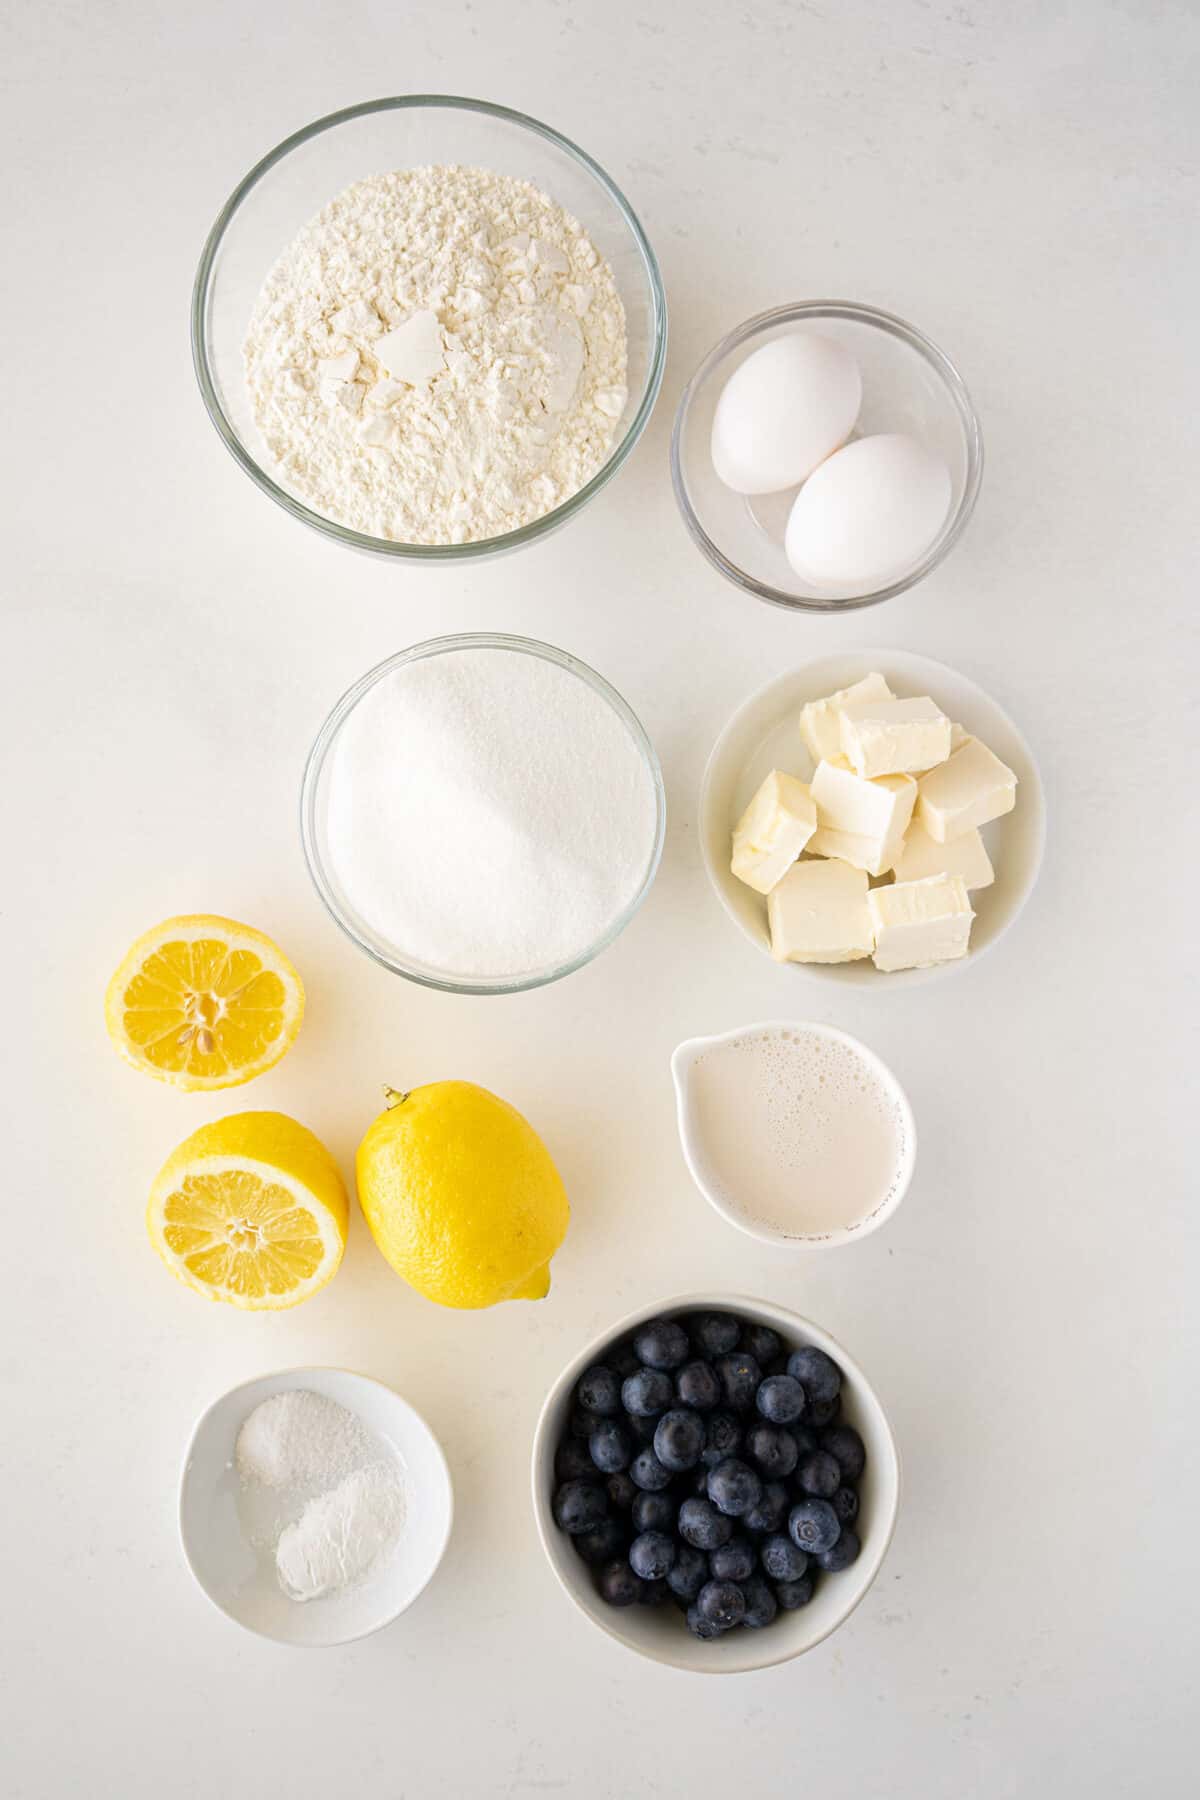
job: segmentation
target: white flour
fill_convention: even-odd
[[[626,318],[612,273],[577,222],[531,184],[480,169],[438,165],[373,176],[346,189],[306,226],[272,269],[256,306],[244,348],[246,377],[256,421],[284,486],[322,515],[366,533],[403,543],[458,543],[496,536],[541,517],[586,484],[605,462],[627,402]]]
[[[276,1570],[281,1587],[294,1600],[304,1602],[344,1588],[359,1580],[396,1541],[403,1518],[403,1497],[393,1469],[388,1464],[376,1464],[350,1474],[335,1487],[309,1501],[296,1521],[283,1529],[276,1550]]]

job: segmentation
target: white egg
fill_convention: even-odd
[[[769,342],[750,354],[728,379],[718,399],[712,421],[711,454],[716,473],[727,486],[742,494],[770,493],[799,484],[851,434],[862,400],[862,378],[855,357],[841,344],[816,334],[799,331]]]
[[[866,589],[897,579],[919,561],[938,535],[950,508],[952,485],[949,469],[938,455],[907,434],[891,433],[864,437],[838,450],[816,469],[797,495],[788,520],[785,542],[786,557],[797,574],[810,582]]]

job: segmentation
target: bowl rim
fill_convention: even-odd
[[[838,1027],[816,1020],[774,1019],[753,1022],[718,1033],[683,1039],[671,1054],[670,1064],[676,1100],[676,1120],[683,1159],[696,1189],[721,1218],[756,1241],[786,1252],[824,1251],[863,1241],[893,1217],[910,1189],[916,1164],[918,1136],[913,1110],[905,1088],[887,1062],[865,1041]],[[685,1121],[685,1091],[680,1076],[685,1056],[699,1046],[723,1044],[762,1033],[782,1030],[808,1033],[847,1045],[875,1070],[900,1110],[905,1130],[906,1151],[898,1180],[887,1197],[853,1224],[811,1234],[786,1234],[729,1207],[702,1178]]]
[[[293,1365],[241,1380],[214,1398],[199,1414],[188,1437],[181,1464],[176,1501],[176,1528],[182,1553],[190,1574],[207,1601],[224,1617],[256,1637],[299,1651],[330,1649],[366,1639],[387,1628],[412,1607],[429,1586],[442,1563],[452,1535],[455,1512],[455,1497],[452,1475],[442,1444],[422,1413],[396,1389],[378,1378],[338,1364]],[[200,1435],[215,1410],[248,1388],[293,1377],[307,1378],[331,1374],[376,1388],[407,1412],[426,1436],[445,1482],[445,1526],[427,1574],[403,1605],[367,1629],[321,1643],[281,1637],[252,1624],[227,1608],[210,1589],[195,1561],[184,1519],[184,1501],[192,1458]]]
[[[391,96],[361,102],[325,115],[288,135],[256,163],[234,189],[219,212],[205,240],[193,284],[190,311],[190,336],[193,367],[207,414],[232,457],[260,489],[296,519],[332,539],[357,549],[403,560],[442,563],[493,556],[518,549],[562,525],[602,489],[624,464],[645,429],[659,394],[665,370],[668,335],[666,295],[659,264],[640,221],[620,188],[595,159],[562,133],[519,110],[469,97],[431,93]],[[621,439],[588,482],[551,511],[513,531],[459,545],[402,543],[359,532],[321,515],[284,489],[247,447],[224,408],[209,355],[207,327],[212,281],[226,232],[250,192],[288,154],[327,131],[371,114],[421,108],[471,112],[508,123],[542,138],[577,161],[607,194],[624,220],[642,260],[651,300],[652,326],[649,366],[640,402]]]
[[[923,982],[941,979],[975,966],[1016,924],[1037,884],[1045,852],[1047,829],[1046,793],[1039,768],[1027,738],[1008,711],[972,677],[935,658],[903,648],[849,647],[782,669],[752,691],[736,707],[719,730],[704,765],[697,806],[697,833],[702,861],[711,889],[723,911],[741,934],[760,954],[769,954],[730,903],[711,851],[706,827],[712,790],[724,746],[737,727],[770,693],[823,664],[851,660],[863,662],[865,668],[902,670],[905,665],[921,665],[924,671],[944,673],[976,690],[1001,718],[1026,757],[1028,772],[1021,782],[1036,804],[1036,835],[1021,894],[1005,920],[984,943],[970,947],[966,956],[924,968],[890,972],[886,981],[871,981],[864,986],[904,990]],[[840,965],[790,963],[778,964],[811,979],[828,980]]]
[[[858,1362],[826,1328],[776,1302],[737,1293],[703,1291],[683,1294],[637,1307],[587,1342],[552,1382],[540,1409],[532,1443],[531,1480],[535,1525],[545,1557],[560,1588],[583,1616],[629,1653],[688,1674],[741,1675],[781,1665],[817,1647],[849,1619],[875,1583],[894,1536],[903,1492],[903,1470],[899,1447],[883,1402]],[[785,1325],[787,1329],[810,1334],[809,1340],[838,1359],[876,1408],[894,1473],[893,1498],[885,1518],[881,1516],[878,1535],[873,1535],[869,1573],[855,1597],[837,1617],[809,1641],[765,1655],[734,1668],[705,1665],[631,1643],[603,1617],[599,1599],[594,1609],[584,1604],[565,1579],[551,1545],[561,1545],[562,1537],[553,1519],[546,1473],[553,1470],[552,1452],[547,1443],[552,1411],[596,1354],[616,1338],[652,1317],[705,1308],[744,1312]],[[770,1628],[755,1635],[755,1642],[769,1643]]]
[[[566,977],[595,959],[617,939],[639,910],[656,877],[664,849],[667,817],[665,784],[657,752],[639,718],[621,694],[592,667],[572,654],[543,641],[509,633],[474,632],[442,635],[394,653],[366,671],[341,696],[323,722],[306,759],[300,789],[300,831],[303,854],[311,880],[327,912],[344,935],[382,967],[421,986],[448,993],[483,996],[528,992]],[[549,661],[577,677],[612,708],[632,737],[653,784],[655,803],[655,831],[647,866],[635,894],[597,940],[576,956],[536,975],[488,980],[439,976],[404,959],[395,948],[367,942],[341,908],[323,858],[316,816],[318,795],[326,761],[345,722],[368,691],[393,670],[427,658],[472,649],[500,649]]]
[[[965,382],[954,361],[925,333],[899,316],[868,304],[838,299],[817,299],[787,303],[758,313],[732,329],[707,352],[685,386],[676,409],[670,448],[672,486],[685,529],[705,557],[728,581],[763,600],[789,611],[843,612],[877,604],[905,591],[926,577],[946,557],[963,532],[975,507],[983,475],[984,449],[980,421]],[[966,443],[967,467],[962,496],[923,558],[901,578],[865,593],[843,597],[799,596],[750,575],[722,551],[706,531],[693,507],[683,466],[682,439],[692,404],[700,389],[727,356],[754,337],[779,325],[824,318],[844,319],[876,328],[903,341],[925,358],[940,377],[957,410]]]

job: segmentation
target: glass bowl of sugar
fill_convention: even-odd
[[[208,236],[197,272],[190,315],[193,361],[204,404],[228,451],[257,487],[295,518],[337,542],[386,557],[435,563],[490,556],[522,547],[570,520],[620,470],[648,421],[662,382],[667,336],[665,293],[654,253],[627,199],[593,158],[552,128],[511,109],[454,96],[409,94],[357,105],[317,120],[270,151],[235,188]]]
[[[535,640],[500,634],[464,634],[430,640],[397,653],[369,671],[340,698],[315,740],[302,780],[301,823],[304,853],[316,890],[336,924],[365,952],[393,972],[433,989],[468,994],[513,993],[548,984],[580,968],[614,941],[643,902],[657,871],[665,836],[666,806],[661,770],[652,743],[629,705],[599,674],[566,652]]]

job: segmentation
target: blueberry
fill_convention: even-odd
[[[796,1469],[799,1454],[795,1439],[790,1431],[784,1428],[763,1423],[752,1426],[746,1437],[745,1451],[764,1475],[773,1479],[784,1479]]]
[[[761,1549],[761,1562],[766,1575],[775,1581],[796,1581],[805,1575],[808,1564],[807,1555],[794,1544],[790,1538],[782,1534],[774,1534],[765,1541]]]
[[[705,1425],[699,1414],[688,1409],[673,1409],[663,1414],[658,1423],[654,1439],[654,1451],[662,1465],[673,1473],[680,1473],[692,1468],[698,1463],[706,1438]]]
[[[673,1397],[673,1388],[669,1376],[660,1371],[642,1367],[635,1373],[624,1380],[621,1390],[621,1404],[628,1414],[641,1417],[655,1416],[666,1410]]]
[[[774,1375],[764,1379],[757,1390],[756,1403],[759,1413],[772,1424],[786,1426],[798,1420],[804,1411],[806,1403],[805,1391],[798,1381],[787,1375]]]
[[[811,1600],[813,1592],[813,1581],[810,1575],[797,1580],[775,1583],[774,1595],[779,1607],[785,1610],[795,1610],[805,1605]]]
[[[577,1405],[569,1416],[567,1429],[569,1436],[586,1441],[600,1422],[601,1416]]]
[[[842,1486],[832,1497],[831,1504],[843,1527],[852,1524],[857,1519],[859,1508],[859,1496],[853,1488]]]
[[[754,1548],[746,1538],[735,1535],[724,1545],[710,1553],[709,1563],[710,1573],[714,1579],[741,1583],[748,1579],[756,1567],[757,1556]]]
[[[796,1443],[799,1460],[803,1459],[819,1448],[819,1443],[816,1434],[808,1428],[807,1423],[799,1423],[789,1427],[790,1432]]]
[[[675,1380],[675,1389],[678,1399],[687,1406],[707,1411],[717,1406],[722,1398],[722,1386],[710,1363],[697,1360],[688,1363],[678,1371]]]
[[[745,1463],[735,1458],[726,1458],[709,1472],[707,1484],[708,1499],[727,1517],[741,1517],[758,1504],[762,1496],[762,1483],[758,1474]]]
[[[646,1447],[639,1451],[632,1463],[629,1471],[631,1478],[636,1486],[644,1491],[658,1492],[668,1487],[671,1480],[671,1472],[662,1465],[652,1448]]]
[[[759,1365],[753,1357],[741,1350],[721,1357],[717,1360],[715,1367],[721,1381],[726,1405],[736,1412],[747,1412],[753,1407],[756,1393],[761,1381],[761,1373]]]
[[[822,1350],[814,1346],[803,1346],[788,1357],[786,1372],[801,1384],[810,1403],[830,1403],[837,1397],[841,1386],[841,1372],[836,1363]]]
[[[696,1601],[696,1609],[701,1617],[721,1631],[729,1630],[741,1623],[745,1614],[745,1599],[741,1588],[730,1580],[709,1580],[701,1590]]]
[[[740,1323],[731,1315],[717,1312],[693,1314],[688,1322],[693,1343],[703,1357],[714,1358],[732,1351],[738,1344],[741,1334]]]
[[[626,1427],[638,1448],[652,1444],[658,1420],[659,1414],[643,1415],[626,1414],[624,1420]]]
[[[693,1602],[708,1578],[708,1559],[703,1552],[683,1541],[677,1547],[675,1560],[666,1577],[667,1586],[674,1597],[687,1603]]]
[[[655,1580],[642,1582],[642,1590],[638,1598],[638,1604],[645,1606],[660,1606],[669,1599],[669,1591],[665,1580]]]
[[[669,1492],[638,1491],[633,1502],[631,1512],[631,1522],[636,1533],[655,1531],[665,1532],[673,1530],[677,1515],[677,1505]]]
[[[633,1455],[633,1446],[629,1433],[617,1419],[604,1418],[592,1433],[588,1444],[591,1460],[603,1474],[612,1474],[622,1471],[628,1467]]]
[[[598,1364],[588,1369],[579,1380],[576,1391],[577,1403],[584,1409],[603,1416],[611,1416],[619,1411],[621,1402],[620,1383],[614,1371],[606,1365]]]
[[[628,1553],[630,1566],[641,1579],[649,1581],[664,1579],[674,1562],[676,1554],[676,1541],[663,1531],[649,1530],[641,1533],[633,1540]]]
[[[866,1453],[862,1438],[852,1426],[839,1424],[824,1432],[820,1440],[822,1449],[830,1454],[839,1464],[845,1483],[856,1482],[862,1474],[866,1464]]]
[[[617,1513],[629,1513],[639,1492],[626,1471],[609,1476],[605,1484],[605,1488],[610,1508]]]
[[[836,1459],[825,1450],[817,1450],[804,1459],[797,1469],[796,1484],[804,1494],[831,1499],[842,1485],[842,1472]]]
[[[641,1583],[625,1559],[610,1561],[599,1573],[597,1585],[600,1596],[608,1605],[626,1607],[636,1603],[640,1597]]]
[[[722,1627],[711,1622],[699,1612],[698,1603],[693,1603],[687,1607],[686,1619],[688,1628],[696,1637],[708,1640],[717,1638],[722,1632]]]
[[[790,1502],[788,1491],[782,1481],[769,1481],[764,1484],[762,1496],[758,1504],[742,1517],[741,1524],[746,1531],[756,1533],[766,1533],[777,1532],[783,1528]]]
[[[710,1415],[707,1421],[705,1448],[701,1458],[710,1466],[728,1456],[737,1454],[742,1445],[742,1427],[737,1418],[729,1411],[718,1411]]]
[[[840,1535],[836,1543],[829,1549],[819,1554],[816,1560],[821,1569],[827,1572],[834,1573],[846,1568],[856,1560],[860,1552],[861,1544],[858,1535],[851,1526],[846,1525],[841,1528]]]
[[[777,1601],[767,1582],[755,1574],[745,1581],[742,1586],[746,1609],[742,1624],[748,1628],[761,1629],[773,1622],[777,1613]]]
[[[820,1498],[806,1498],[794,1505],[789,1513],[788,1530],[794,1544],[803,1551],[816,1555],[831,1548],[840,1534],[841,1526],[836,1514],[828,1501]]]
[[[563,1483],[553,1497],[553,1511],[556,1522],[564,1532],[574,1535],[587,1531],[600,1524],[607,1514],[607,1499],[603,1488],[593,1482],[576,1479]]]
[[[586,1443],[581,1440],[568,1437],[559,1445],[555,1458],[555,1474],[560,1482],[593,1478],[595,1474],[595,1469]]]
[[[634,1339],[634,1349],[643,1364],[656,1371],[672,1371],[684,1363],[689,1356],[689,1344],[684,1328],[673,1320],[658,1319],[640,1328]]]
[[[745,1329],[741,1341],[741,1347],[761,1365],[771,1362],[781,1354],[783,1347],[780,1337],[773,1329],[762,1325],[750,1325]]]
[[[817,1402],[810,1401],[805,1414],[806,1421],[817,1431],[821,1431],[828,1427],[838,1418],[841,1408],[841,1399],[839,1394],[829,1401]]]
[[[689,1497],[680,1506],[677,1525],[678,1534],[687,1543],[697,1549],[709,1552],[728,1542],[734,1533],[731,1520],[718,1511],[707,1498]]]
[[[630,1341],[627,1340],[607,1353],[607,1366],[611,1367],[620,1382],[637,1372],[641,1365]]]
[[[572,1539],[575,1549],[585,1562],[595,1567],[604,1564],[624,1554],[627,1541],[627,1530],[622,1522],[612,1518],[606,1518],[590,1530],[575,1535]]]

